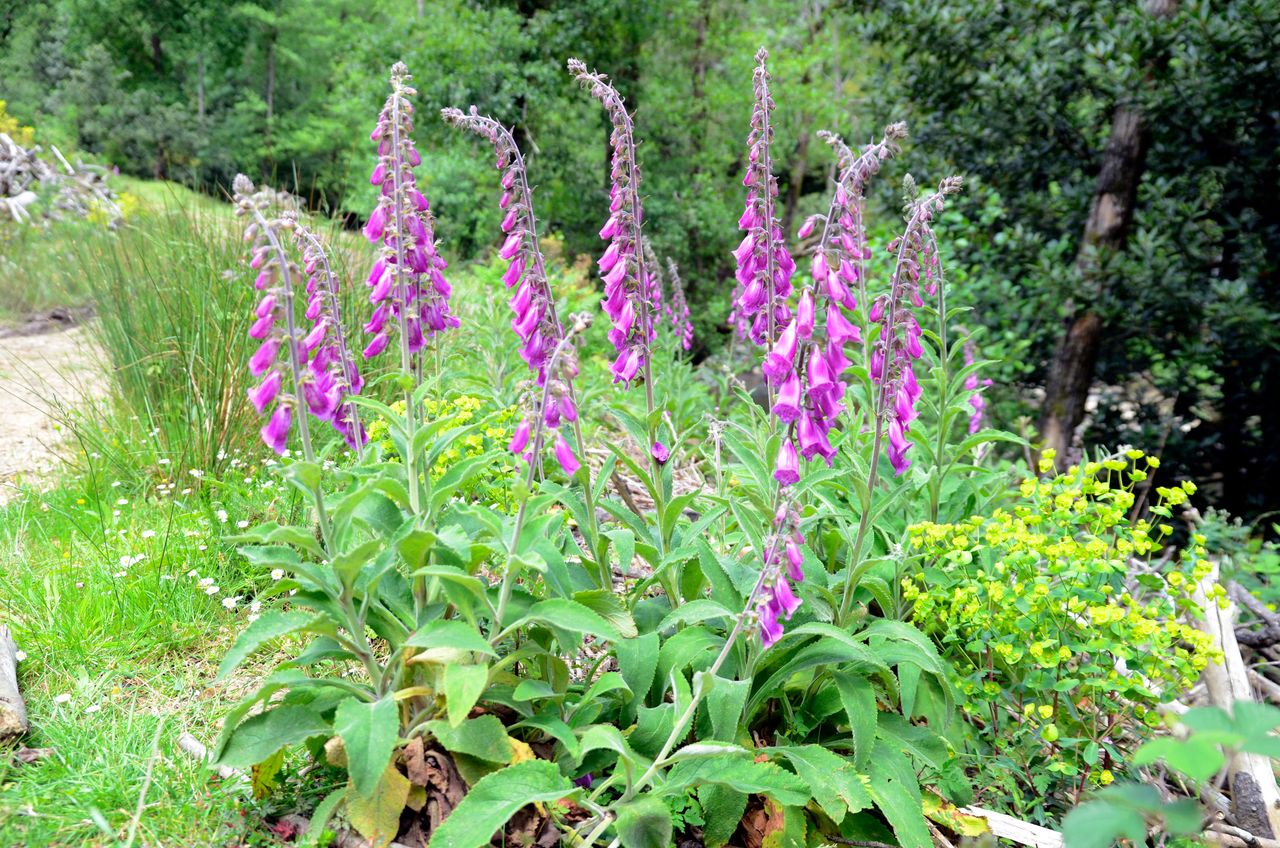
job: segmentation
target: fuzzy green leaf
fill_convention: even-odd
[[[489,843],[494,834],[521,808],[529,803],[557,801],[575,792],[573,784],[561,774],[556,764],[539,760],[527,760],[485,776],[474,785],[431,837],[431,848],[481,848]]]

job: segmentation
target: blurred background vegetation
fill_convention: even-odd
[[[416,134],[447,257],[482,260],[496,248],[497,218],[490,155],[436,118],[441,106],[475,106],[511,126],[528,155],[544,228],[560,236],[567,256],[595,251],[606,186],[608,124],[563,69],[571,55],[612,76],[637,114],[650,236],[659,252],[679,261],[693,305],[698,360],[724,348],[751,89],[752,56],[761,43],[770,49],[778,110],[775,149],[784,221],[790,231],[824,204],[834,159],[813,133],[828,128],[861,145],[892,120],[908,120],[913,136],[873,198],[877,242],[891,238],[905,173],[928,185],[953,172],[966,176],[966,189],[943,223],[954,301],[974,309],[966,319],[991,366],[993,410],[1001,427],[1082,430],[1085,445],[1139,444],[1163,455],[1170,477],[1196,476],[1211,503],[1259,520],[1280,505],[1280,301],[1276,273],[1280,241],[1280,0],[1228,2],[992,2],[737,0],[527,0],[518,3],[469,0],[0,0],[0,99],[17,125],[35,126],[35,141],[69,148],[136,177],[177,181],[217,198],[237,171],[295,190],[316,210],[354,227],[372,207],[367,133],[385,96],[387,67],[400,58],[415,72],[420,112]]]

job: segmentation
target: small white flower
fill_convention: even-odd
[[[181,494],[186,495],[190,494],[192,491],[192,489],[188,487],[189,488],[184,488],[181,492]]]
[[[217,585],[212,585],[205,588],[205,593],[210,596],[220,593],[220,589]]]
[[[127,498],[119,498],[116,502],[117,505],[123,506],[128,504],[129,502]]]
[[[248,520],[241,520],[236,523],[237,528],[244,529],[248,527],[250,523]]]
[[[121,485],[121,481],[112,481],[111,486],[112,488],[116,488],[120,486]]]
[[[141,537],[145,539],[155,537],[156,533],[154,530],[147,529],[149,530],[145,530],[141,533]]]
[[[171,460],[167,458],[160,458],[157,463],[161,465],[166,465],[170,464]]]
[[[58,695],[54,698],[54,702],[58,704],[64,704],[68,703],[71,699],[71,694],[63,693]]]
[[[218,519],[221,523],[226,523],[228,520],[228,516],[227,512],[223,509],[219,509],[215,514]]]
[[[261,601],[257,600],[253,600],[249,605],[249,611],[256,614],[261,611],[262,605]]]
[[[199,478],[203,475],[203,471],[196,469],[190,469],[188,473],[195,478]]]
[[[207,550],[207,545],[202,544],[198,546],[198,550],[203,552]]]
[[[228,596],[230,597],[223,598],[221,603],[224,608],[228,610],[232,610],[236,608],[240,599],[240,596]]]
[[[93,704],[85,708],[85,714],[92,714],[97,712],[101,710],[101,705],[97,704]]]
[[[203,588],[214,584],[214,579],[210,577],[200,579],[198,585]]]
[[[187,577],[192,578],[198,578],[198,571],[192,568],[186,575]]]
[[[260,616],[257,614],[250,614],[246,616],[246,620],[250,623],[252,623],[257,620]]]
[[[175,580],[173,576],[168,574],[164,574],[159,578],[163,581],[170,581]]]
[[[84,587],[84,583],[82,581],[78,581],[74,584],[77,589],[81,589]]]
[[[113,517],[119,517],[120,513],[120,509],[113,509],[112,513]]]
[[[271,579],[278,581],[284,578],[285,573],[283,569],[278,568],[272,570],[271,575]]]
[[[27,655],[24,651],[20,650],[15,650],[15,662],[21,662],[26,661]]]

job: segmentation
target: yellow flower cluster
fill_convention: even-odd
[[[0,132],[10,136],[18,146],[29,148],[34,144],[34,129],[29,126],[24,126],[13,116],[7,112],[6,100],[0,99]]]
[[[501,459],[495,460],[493,472],[482,491],[472,493],[482,500],[504,508],[510,505],[509,487],[504,483],[515,465],[505,451],[518,421],[518,410],[513,406],[497,409],[484,399],[470,394],[451,397],[429,398],[422,403],[425,421],[436,422],[446,418],[449,422],[447,430],[479,423],[477,428],[456,439],[439,457],[429,473],[434,477],[440,476],[456,463],[495,450],[501,451]],[[387,422],[379,417],[369,424],[370,442],[379,444],[387,457],[395,457],[397,452],[390,438]],[[396,412],[404,414],[404,400],[390,404]]]
[[[1210,571],[1202,535],[1194,535],[1178,560],[1161,568],[1149,560],[1165,546],[1171,527],[1130,516],[1135,502],[1134,488],[1159,461],[1135,450],[1097,462],[1088,462],[1049,479],[1026,479],[1018,488],[1022,498],[1012,506],[954,524],[923,523],[910,527],[910,542],[921,569],[902,581],[904,597],[912,602],[912,618],[919,627],[935,635],[956,661],[958,686],[976,715],[989,716],[989,701],[1024,704],[1027,716],[1074,725],[1071,736],[1089,736],[1081,715],[1125,709],[1125,704],[1156,705],[1165,690],[1190,687],[1214,654],[1208,635],[1187,623],[1195,583]],[[1196,489],[1193,484],[1159,488],[1151,514],[1165,518]],[[1046,473],[1053,467],[1051,451],[1040,462]],[[1053,695],[1053,706],[1043,703],[1045,693]]]

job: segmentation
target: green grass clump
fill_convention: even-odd
[[[244,693],[247,677],[213,685],[217,661],[256,607],[255,596],[271,584],[271,575],[255,573],[220,539],[267,512],[281,516],[293,510],[292,498],[265,476],[237,467],[232,478],[169,477],[173,463],[162,463],[142,475],[162,482],[140,490],[94,466],[90,474],[67,478],[61,488],[45,494],[30,491],[0,512],[0,621],[10,626],[25,657],[18,669],[33,728],[23,745],[53,751],[35,764],[22,765],[0,751],[0,846],[127,845],[147,772],[152,774],[134,835],[134,845],[243,844],[265,810],[245,815],[253,802],[245,781],[221,781],[176,748],[183,731],[211,744],[218,736],[217,719]]]

